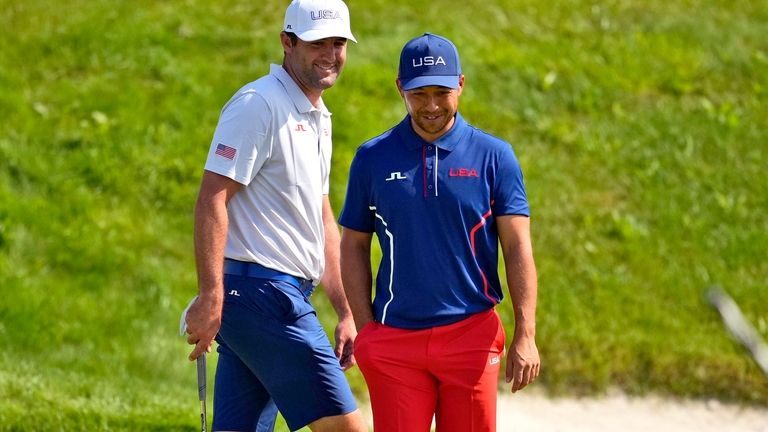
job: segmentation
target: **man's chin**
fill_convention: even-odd
[[[441,131],[446,127],[447,123],[441,120],[430,121],[423,119],[418,123],[423,130],[431,134],[437,133]]]
[[[319,79],[317,82],[318,88],[325,89],[332,87],[335,83],[338,77],[335,73],[334,75]]]

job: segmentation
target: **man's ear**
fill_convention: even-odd
[[[402,88],[401,81],[398,79],[395,80],[396,86],[402,98],[403,96],[404,98],[404,91]]]
[[[284,31],[280,33],[280,38],[281,44],[285,53],[289,52],[293,48],[293,44],[291,39]]]

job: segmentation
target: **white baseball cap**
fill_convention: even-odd
[[[340,37],[357,42],[351,32],[349,11],[345,3],[341,0],[293,0],[286,10],[283,31],[295,33],[301,39],[309,42],[331,37]]]

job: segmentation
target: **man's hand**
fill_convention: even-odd
[[[212,342],[219,330],[221,322],[222,300],[210,297],[198,298],[189,309],[186,316],[187,332],[187,342],[195,347],[189,355],[189,360],[194,361],[205,352],[210,352],[211,348]]]
[[[510,346],[506,369],[506,383],[512,383],[511,389],[513,393],[520,390],[530,384],[538,377],[540,369],[540,359],[537,347],[533,338],[525,337],[516,337]]]
[[[335,353],[340,362],[342,369],[346,371],[356,364],[354,356],[354,341],[357,335],[357,333],[354,322],[350,314],[349,317],[340,320],[335,329],[335,338],[336,342]]]

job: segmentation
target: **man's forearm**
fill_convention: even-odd
[[[497,219],[497,223],[505,266],[508,287],[514,311],[515,321],[515,336],[522,336],[535,337],[537,297],[537,277],[530,235],[530,221],[527,217],[517,216],[502,216]]]
[[[345,264],[345,270],[343,274],[344,284],[346,294],[355,322],[356,326],[359,330],[374,319],[372,306],[371,287],[371,275],[370,271],[366,271],[365,264],[360,260],[352,260],[348,264],[351,270],[347,270],[347,264]]]
[[[321,281],[326,294],[340,321],[351,317],[351,312],[344,290],[342,283],[339,260],[338,231],[337,233],[336,243],[335,247],[326,244],[326,267]],[[335,249],[329,252],[328,248]]]
[[[370,235],[345,229],[341,243],[341,253],[342,277],[347,298],[358,330],[374,319],[372,308],[372,273],[370,261]]]
[[[225,206],[219,205],[202,196],[198,201],[195,208],[195,220],[194,243],[199,292],[201,298],[219,299],[223,298],[223,275],[222,266],[228,226],[228,217]]]
[[[522,247],[508,253],[509,259],[505,260],[505,266],[509,291],[513,306],[515,321],[515,334],[520,336],[535,337],[537,297],[537,278],[533,255]]]
[[[339,320],[351,318],[351,312],[345,294],[342,282],[340,267],[340,238],[339,229],[329,202],[325,196],[324,200],[323,217],[325,241],[324,249],[325,257],[325,269],[321,279],[321,283],[326,294],[339,319]]]
[[[210,192],[216,188],[211,187],[211,176],[207,172],[201,188],[195,208],[194,240],[199,292],[197,299],[187,312],[186,320],[189,343],[196,345],[188,358],[195,359],[211,349],[211,344],[220,327],[223,302],[223,281],[222,262],[228,222],[225,196]]]

